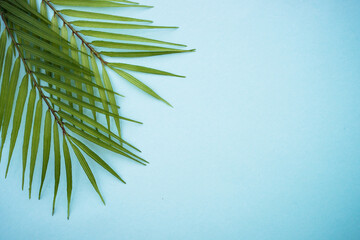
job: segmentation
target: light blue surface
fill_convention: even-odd
[[[309,239],[360,239],[360,31],[359,27],[360,5],[358,1],[339,1],[331,0],[309,1],[227,0],[222,1],[160,0],[148,1],[157,7],[150,10],[130,10],[131,16],[154,19],[156,24],[180,25],[181,29],[174,31],[149,31],[149,35],[165,40],[186,43],[198,49],[196,53],[152,58],[134,62],[186,75],[187,79],[180,79],[137,75],[173,104],[174,110],[142,94],[121,80],[115,80],[116,89],[127,96],[121,101],[123,114],[145,122],[143,126],[125,124],[125,137],[143,150],[143,156],[152,163],[146,168],[121,159],[110,159],[110,163],[127,181],[127,186],[117,182],[110,175],[99,169],[94,170],[107,204],[104,208],[79,167],[75,165],[71,220],[66,220],[65,184],[62,180],[55,217],[51,215],[53,183],[47,180],[42,201],[27,199],[27,192],[20,191],[20,153],[16,154],[8,179],[0,181],[0,240],[73,240],[77,239],[98,240],[119,239],[124,240],[201,239],[298,240]],[[4,163],[1,163],[1,177],[4,172]]]

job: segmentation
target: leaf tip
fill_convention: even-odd
[[[165,100],[162,101],[172,108],[174,108],[170,103]]]

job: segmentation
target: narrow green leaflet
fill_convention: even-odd
[[[51,20],[51,28],[58,33],[60,33],[58,20],[56,15],[54,14]],[[58,74],[54,73],[52,73],[53,77],[53,81],[54,80],[58,82],[61,82],[61,78]],[[67,58],[71,58],[69,56],[62,51],[59,51],[59,48],[61,47],[54,46],[56,49],[56,51],[62,54]],[[57,90],[60,90],[60,88],[56,87]],[[52,97],[51,94],[50,96]],[[60,98],[59,100],[61,101]],[[52,43],[51,45],[53,45]]]
[[[104,41],[94,41],[93,40],[92,45],[99,47],[112,48],[120,49],[133,50],[155,51],[178,51],[178,49],[170,48],[155,46],[146,45],[140,44],[135,44],[123,43]]]
[[[54,189],[54,194],[53,201],[52,216],[53,214],[54,216],[56,199],[58,191],[60,179],[61,163],[60,147],[59,134],[58,128],[58,124],[55,120],[54,123],[53,129],[54,149],[54,182],[55,180]]]
[[[30,5],[33,9],[37,10],[37,4],[36,0],[30,0]]]
[[[120,29],[172,29],[177,28],[179,27],[165,26],[161,26],[143,25],[131,24],[117,23],[105,22],[91,21],[77,20],[79,21],[75,21],[69,22],[72,24],[79,27],[98,28]]]
[[[72,166],[70,154],[66,139],[65,135],[63,135],[63,149],[65,165],[66,174],[67,188],[67,217],[69,220],[70,212],[70,206],[72,190]]]
[[[186,45],[173,43],[162,41],[157,40],[143,37],[130,35],[114,33],[104,32],[100,31],[86,30],[80,30],[79,32],[87,36],[95,37],[98,38],[111,39],[123,41],[142,42],[169,45],[177,46],[182,47],[186,47]]]
[[[11,136],[9,153],[8,162],[6,170],[6,177],[8,172],[12,155],[13,153],[19,130],[22,118],[24,108],[28,92],[28,75],[25,75],[20,86],[16,104],[14,114],[12,131]]]
[[[119,115],[119,113],[116,103],[115,95],[111,93],[107,93],[108,97],[111,104],[110,106],[114,114]],[[103,70],[102,70],[105,87],[112,90],[113,89],[112,86],[111,82],[106,70],[105,66],[103,64]],[[114,118],[115,124],[117,128],[120,139],[121,137],[121,130],[120,121],[118,118]]]
[[[28,100],[26,119],[24,131],[24,136],[22,152],[22,190],[24,187],[24,181],[25,173],[27,162],[28,148],[30,139],[31,129],[32,131],[33,116],[35,103],[36,97],[36,90],[37,89],[33,88],[30,92],[29,101]]]
[[[126,17],[119,16],[106,14],[101,13],[97,13],[84,11],[80,11],[68,9],[64,9],[59,11],[62,13],[68,16],[82,18],[94,19],[109,20],[118,21],[137,22],[143,22],[152,23],[152,21]]]
[[[81,62],[84,67],[89,68],[90,68],[90,65],[89,58],[86,54],[82,54],[81,52]],[[88,93],[94,96],[94,91],[93,87],[87,84],[84,85],[86,85],[86,89]],[[86,48],[83,43],[82,45],[81,43],[81,50],[82,52],[86,52]],[[97,119],[96,111],[92,110],[93,116],[93,117],[96,121]],[[95,105],[95,101],[94,100],[89,98],[90,104]],[[85,75],[85,79],[86,79],[90,82],[92,81],[90,77],[86,77]]]
[[[40,133],[42,114],[42,99],[39,99],[36,106],[36,110],[34,120],[33,132],[31,150],[30,166],[29,183],[29,198],[31,198],[31,194],[33,178],[36,161],[40,137]]]
[[[162,98],[150,88],[139,80],[134,77],[126,72],[123,71],[119,69],[113,68],[112,68],[118,75],[125,79],[129,82],[137,87],[148,94],[161,101],[172,107],[172,105]]]
[[[2,130],[1,137],[2,143],[1,141],[0,156],[1,159],[1,153],[3,149],[7,134],[10,121],[12,115],[13,105],[14,102],[16,89],[19,77],[20,67],[20,59],[18,58],[15,62],[12,72],[11,76],[10,81],[8,84],[8,88],[5,93],[5,101],[2,105],[6,108],[3,108],[4,117],[2,125]],[[6,79],[3,80],[6,81]]]
[[[146,52],[148,51],[142,52],[144,51],[134,52],[117,52],[101,51],[100,53],[103,55],[111,57],[119,57],[128,58],[147,57],[163,55],[179,53],[193,52],[195,50],[178,50],[176,51],[152,51]]]
[[[49,160],[51,144],[51,124],[52,126],[51,113],[49,109],[46,113],[45,119],[44,130],[43,152],[43,160],[42,171],[40,188],[39,192],[39,196],[38,198],[40,199],[43,186],[47,171],[48,164]]]
[[[66,26],[64,25],[63,25],[60,33],[63,39],[68,40],[68,31]],[[71,78],[64,76],[65,82],[67,85],[71,85]],[[63,49],[63,52],[67,55],[71,56],[70,53],[69,49]],[[69,74],[72,75],[72,72],[65,68],[61,68]],[[72,97],[73,96],[71,92],[70,91],[66,91],[66,93],[67,95]],[[73,103],[69,102],[69,103],[73,108]]]
[[[45,2],[43,1],[42,0],[40,7],[40,14],[46,18],[48,18],[47,6]],[[52,73],[47,71],[44,72],[49,76],[52,77]],[[50,28],[51,28],[56,32],[58,32],[58,29],[53,29],[53,26],[50,26]],[[58,48],[54,48],[56,49],[56,53],[59,52],[60,52]],[[44,52],[48,53],[45,48],[43,48]],[[46,45],[49,46],[51,46],[52,47],[50,43],[49,45],[46,41]],[[49,86],[49,87],[53,87],[50,83]],[[58,54],[54,54],[55,56],[58,56]],[[54,96],[50,96],[51,98]],[[37,40],[36,42],[38,42]],[[54,57],[56,58],[58,57]]]
[[[75,62],[80,63],[79,55],[78,52],[74,51],[70,51],[71,56],[72,58]],[[72,35],[70,39],[70,41],[71,45],[75,48],[78,48],[76,40],[74,35]],[[82,89],[82,83],[78,81],[74,83],[78,89]],[[79,100],[79,101],[83,101],[82,95],[78,94],[76,94],[76,95]],[[83,107],[79,105],[79,110],[82,114],[83,110]]]
[[[11,43],[7,50],[5,61],[4,69],[2,79],[0,95],[0,102],[5,104],[1,104],[0,107],[0,129],[1,131],[4,114],[5,109],[6,105],[6,97],[9,83],[10,79],[12,62],[13,60],[13,44]],[[1,151],[0,153],[1,155]],[[1,158],[0,160],[1,162]]]
[[[48,16],[46,3],[42,1],[40,7],[40,14],[46,18],[47,20]]]
[[[101,0],[105,2],[105,1],[108,2],[117,2],[126,3],[135,4],[139,4],[139,3],[126,0]]]
[[[163,75],[177,77],[185,78],[185,76],[182,76],[159,70],[151,68],[136,65],[121,63],[110,63],[107,65],[127,70],[132,71],[145,73],[159,75]]]
[[[101,1],[95,1],[79,0],[75,1],[71,0],[51,0],[51,2],[57,5],[69,6],[84,7],[141,7],[150,8],[153,6],[139,5],[134,5],[122,4],[113,2]]]
[[[2,72],[3,68],[3,64],[5,55],[6,50],[5,52],[6,43],[7,45],[7,40],[6,31],[3,31],[2,35],[1,33],[0,44],[0,81],[1,79]]]
[[[105,205],[105,202],[102,196],[98,187],[94,176],[86,160],[81,152],[75,144],[73,144],[70,140],[70,143],[75,154],[80,164],[87,176],[93,187],[98,194],[101,199],[101,200]]]
[[[103,87],[104,85],[102,80],[100,74],[96,60],[94,56],[95,55],[91,55],[91,65],[94,72],[95,77],[95,81],[98,85]],[[107,103],[107,99],[105,91],[101,90],[99,90],[99,93],[102,100],[103,107],[105,111],[109,111],[109,107]],[[110,128],[110,119],[107,115],[106,118],[106,119],[109,130]]]

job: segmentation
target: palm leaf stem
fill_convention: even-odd
[[[45,102],[53,116],[54,116],[55,120],[58,124],[62,130],[64,135],[68,135],[66,131],[65,126],[56,113],[56,111],[48,100],[48,98],[44,93],[35,78],[33,72],[28,65],[24,56],[23,55],[22,51],[20,50],[19,45],[15,39],[15,38],[7,22],[3,12],[1,12],[1,17],[5,25],[5,27],[22,61],[25,68],[26,73],[29,75],[32,80],[32,84],[38,91],[40,96],[44,102]]]
[[[62,20],[65,25],[69,27],[69,28],[80,40],[90,51],[92,53],[104,64],[107,66],[108,64],[108,62],[103,59],[99,52],[98,52],[92,47],[90,43],[85,40],[79,33],[79,32],[75,30],[73,26],[67,21],[65,19],[59,11],[51,4],[49,0],[41,0],[45,3],[51,8],[55,15],[56,15]]]

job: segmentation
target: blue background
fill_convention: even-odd
[[[124,124],[124,136],[143,150],[143,156],[152,163],[144,167],[106,153],[102,156],[128,181],[126,185],[120,183],[103,170],[92,166],[107,204],[103,206],[78,165],[74,166],[74,186],[70,221],[66,219],[66,198],[64,175],[62,179],[55,216],[51,216],[53,176],[49,173],[41,201],[27,199],[27,191],[21,192],[21,147],[18,146],[8,178],[0,181],[0,240],[130,239],[217,239],[327,239],[360,239],[360,57],[360,5],[358,1],[262,0],[245,1],[239,0],[210,1],[200,0],[148,1],[157,8],[146,10],[117,10],[119,14],[155,20],[156,24],[179,25],[179,30],[146,31],[145,35],[169,41],[184,43],[197,49],[196,53],[132,60],[132,62],[187,75],[186,79],[149,76],[145,74],[136,75],[174,105],[173,109],[147,96],[112,74],[115,88],[127,97],[120,100],[123,115],[143,121],[145,125]],[[0,173],[3,177],[5,166],[2,162]],[[39,179],[33,185],[38,187]]]

